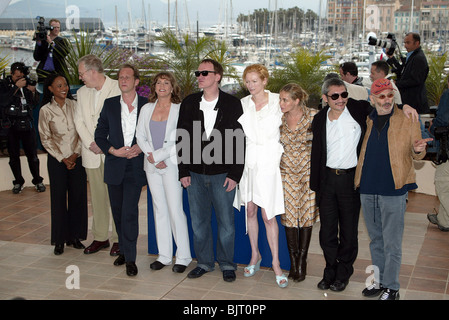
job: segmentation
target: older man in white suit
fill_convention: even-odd
[[[118,85],[118,81],[110,78],[104,74],[102,62],[96,55],[85,55],[78,62],[78,68],[79,78],[86,84],[77,91],[78,108],[76,109],[74,118],[76,129],[81,139],[82,145],[81,153],[83,166],[86,170],[89,183],[93,215],[92,230],[94,241],[84,251],[85,254],[95,253],[102,249],[110,247],[109,238],[109,228],[111,219],[111,215],[107,185],[104,182],[104,154],[94,141],[94,135],[100,113],[103,107],[104,101],[108,98],[120,95],[121,93]],[[119,255],[118,237],[115,228],[114,223],[111,223],[112,227],[111,241],[114,242],[110,252],[112,256]]]

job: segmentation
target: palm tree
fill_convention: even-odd
[[[211,58],[221,63],[225,71],[225,75],[230,75],[230,64],[232,60],[228,58],[226,46],[224,42],[218,42],[212,38],[208,37],[203,37],[196,40],[192,39],[188,34],[182,36],[181,42],[174,33],[168,30],[164,30],[161,36],[156,39],[163,42],[168,51],[165,56],[159,56],[157,59],[167,66],[167,69],[174,73],[180,87],[182,97],[184,97],[196,91],[197,91],[197,84],[194,72],[197,68],[200,62],[205,58]]]
[[[299,48],[287,57],[282,59],[282,68],[275,69],[270,77],[270,81],[267,87],[271,92],[279,92],[284,85],[288,83],[295,83],[301,86],[309,95],[309,106],[318,106],[321,95],[321,88],[326,71],[321,68],[322,64],[330,57],[324,53],[324,50],[314,53],[306,48]]]
[[[82,85],[82,81],[79,79],[78,70],[78,60],[82,57],[88,54],[93,54],[101,58],[105,70],[107,75],[111,74],[114,70],[107,70],[119,57],[119,48],[117,47],[112,49],[102,48],[95,43],[95,36],[94,36],[87,32],[81,32],[78,34],[73,33],[74,39],[74,44],[69,47],[68,53],[66,59],[66,65],[64,68],[64,74],[71,85]]]
[[[426,87],[429,106],[438,105],[442,94],[447,88],[447,74],[445,74],[445,64],[449,55],[446,51],[444,54],[427,54],[429,62],[429,73],[425,83]]]

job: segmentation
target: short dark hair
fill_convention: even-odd
[[[338,78],[331,78],[325,81],[324,82],[322,86],[322,93],[323,95],[327,95],[329,92],[329,88],[332,86],[336,86],[340,87],[342,86],[346,88],[344,89],[347,89],[345,84],[344,81]]]
[[[349,73],[354,76],[358,76],[358,70],[357,65],[353,62],[345,62],[341,64],[340,65],[341,70],[342,68],[343,74]]]
[[[382,60],[379,60],[372,63],[372,66],[375,66],[377,72],[383,71],[382,72],[387,76],[389,72],[389,66],[387,62]]]
[[[205,63],[210,63],[213,65],[214,69],[214,71],[220,75],[220,78],[219,83],[220,83],[223,77],[224,71],[222,65],[218,62],[213,59],[208,58],[204,58],[200,63],[200,64]]]
[[[411,35],[412,35],[413,40],[416,42],[416,41],[421,42],[420,39],[420,35],[418,33],[412,32],[410,32],[406,34],[406,36]]]

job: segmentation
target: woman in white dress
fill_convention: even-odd
[[[265,89],[269,75],[265,66],[258,64],[247,66],[243,74],[244,83],[251,94],[241,100],[244,113],[239,119],[247,138],[246,143],[245,166],[244,172],[240,182],[234,205],[238,210],[243,204],[245,207],[247,232],[250,240],[252,255],[249,265],[244,268],[244,275],[248,277],[254,275],[260,269],[261,257],[258,246],[259,225],[257,215],[258,207],[261,207],[262,217],[265,225],[268,243],[272,254],[272,267],[275,273],[277,284],[281,287],[286,287],[288,283],[287,277],[283,273],[280,267],[279,254],[279,231],[276,216],[285,213],[282,181],[280,171],[280,160],[283,152],[283,148],[279,141],[281,120],[282,115],[279,104],[279,94],[273,93]]]
[[[173,255],[173,237],[176,243],[177,248],[175,264],[172,268],[173,272],[182,273],[191,261],[191,256],[186,215],[183,210],[182,194],[183,190],[178,178],[178,172],[176,152],[176,130],[181,100],[179,96],[180,89],[173,75],[169,72],[161,72],[154,77],[150,90],[149,103],[142,107],[139,117],[136,132],[137,143],[145,155],[144,168],[152,197],[156,236],[159,254],[157,260],[150,265],[151,270],[159,270],[172,263]]]

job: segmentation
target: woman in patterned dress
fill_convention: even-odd
[[[287,84],[280,90],[280,106],[283,113],[282,122],[280,129],[280,141],[284,149],[280,164],[281,173],[284,191],[285,213],[281,217],[281,223],[284,225],[291,264],[290,272],[288,277],[298,282],[304,280],[306,275],[306,260],[309,247],[313,224],[319,220],[319,213],[315,201],[315,194],[309,187],[311,145],[312,140],[311,125],[313,118],[317,111],[306,107],[308,95],[298,84]]]

